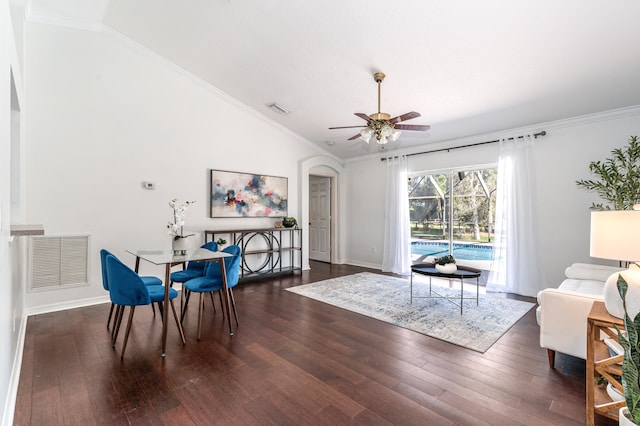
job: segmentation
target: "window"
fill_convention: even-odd
[[[408,183],[411,234],[412,238],[412,256],[414,262],[422,260],[429,256],[437,257],[446,254],[453,254],[456,259],[464,259],[474,266],[487,269],[492,257],[492,246],[494,226],[495,201],[497,177],[497,168],[492,167],[431,173],[423,173],[412,175]]]

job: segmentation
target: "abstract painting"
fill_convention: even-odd
[[[210,183],[211,202],[210,207],[210,214],[212,218],[229,217],[287,217],[288,191],[288,179],[284,177],[279,177],[264,175],[217,170],[211,170]]]

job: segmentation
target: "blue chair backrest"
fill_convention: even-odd
[[[203,270],[204,271],[206,264],[206,262],[189,262],[187,266],[187,269],[199,270]],[[214,252],[218,251],[218,245],[215,241],[211,241],[201,246],[201,248],[204,248]]]
[[[107,274],[107,268],[106,259],[107,255],[111,255],[115,257],[114,255],[105,249],[101,249],[100,252],[101,261],[102,275],[103,286],[104,290],[109,291],[108,279]]]
[[[231,245],[221,250],[224,252],[233,255],[233,257],[225,257],[224,260],[228,287],[234,287],[238,282],[239,278],[241,255],[241,250],[239,246],[235,245]],[[221,276],[220,267],[219,263],[215,262],[207,262],[206,276],[215,278]]]
[[[149,305],[151,301],[149,293],[144,283],[138,274],[114,256],[109,254],[106,257],[107,269],[107,273],[109,277],[109,290],[112,303],[119,305],[126,306]]]

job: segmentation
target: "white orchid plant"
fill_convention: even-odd
[[[174,236],[174,240],[182,239],[195,234],[184,235],[183,231],[183,227],[185,223],[186,214],[188,210],[189,205],[195,203],[195,201],[187,201],[178,206],[177,199],[172,199],[169,204],[173,211],[173,221],[168,223],[167,227],[169,230],[169,234]]]

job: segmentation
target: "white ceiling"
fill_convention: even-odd
[[[329,0],[325,1],[269,0],[31,0],[27,16],[99,28],[103,24],[160,55],[305,138],[344,159],[378,151],[379,147],[359,141],[346,141],[359,129],[327,130],[333,126],[359,125],[365,123],[353,113],[377,113],[377,87],[372,75],[379,70],[388,76],[382,84],[382,111],[394,116],[416,110],[423,115],[405,124],[431,124],[430,132],[404,132],[397,142],[386,145],[386,151],[577,116],[640,104],[640,33],[637,22],[640,15],[640,0],[561,0],[468,0],[446,1],[408,0]],[[267,107],[275,101],[292,112],[282,116]]]

